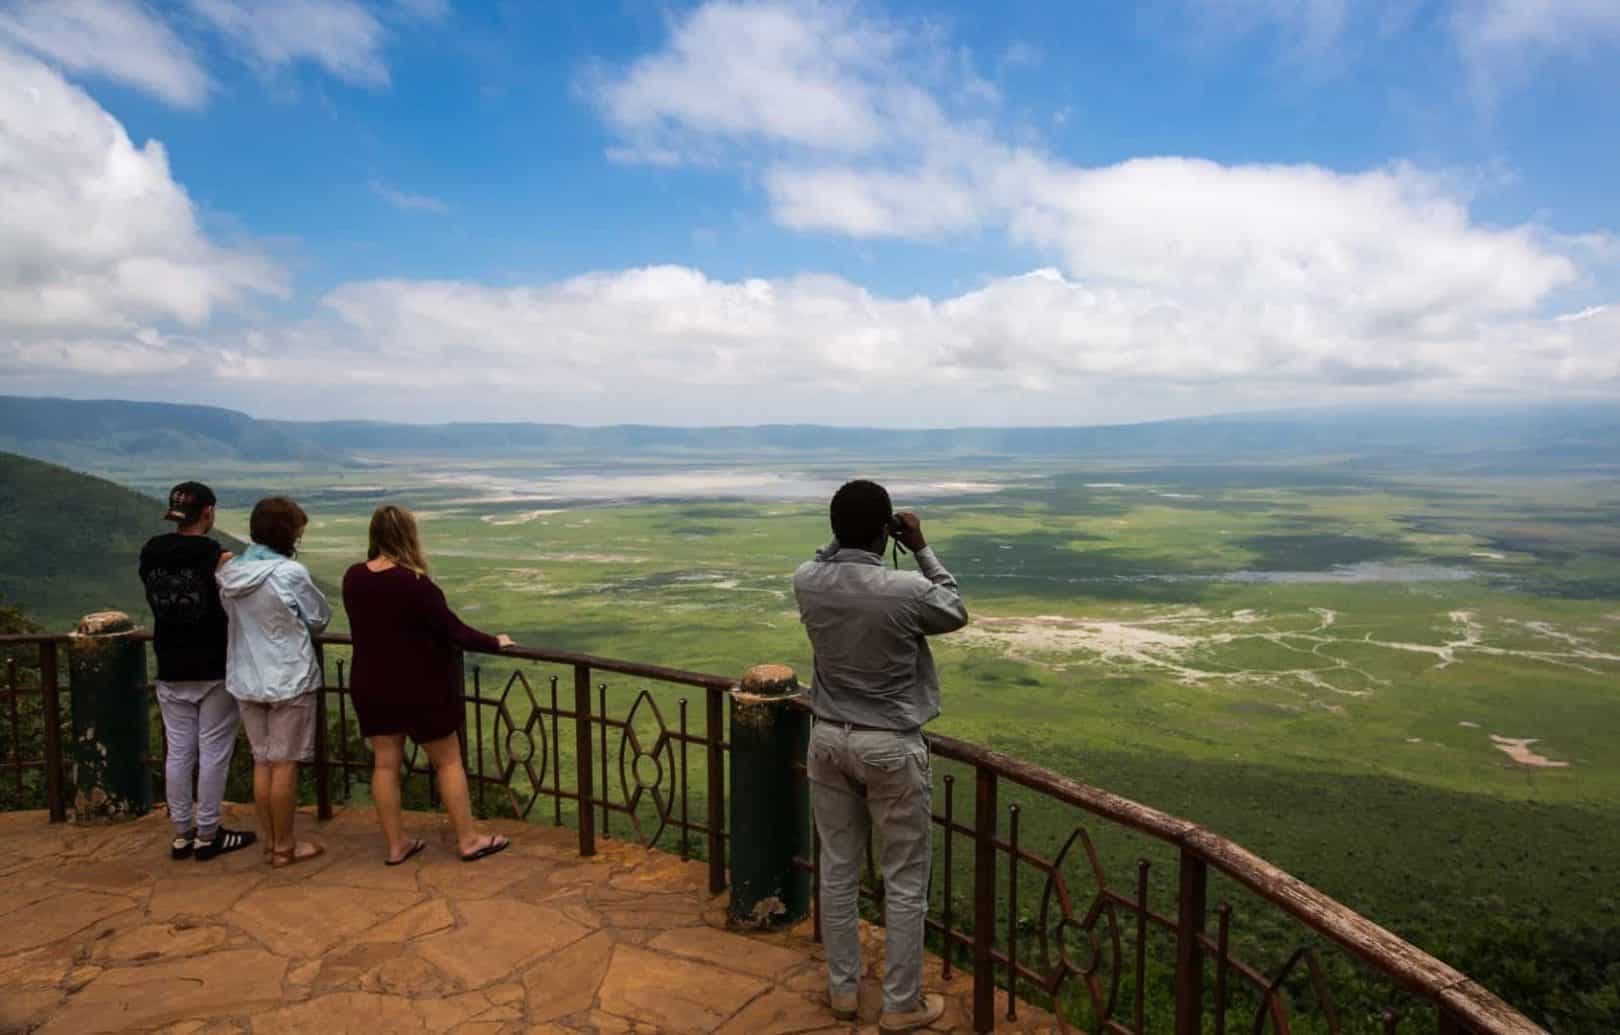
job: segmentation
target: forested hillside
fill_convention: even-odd
[[[148,537],[173,527],[162,520],[163,503],[104,480],[12,454],[0,452],[0,607],[15,607],[49,631],[67,630],[87,611],[110,609],[126,610],[143,625],[150,621],[136,568],[140,549]],[[230,549],[241,549],[241,544],[221,534]]]

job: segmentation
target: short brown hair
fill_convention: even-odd
[[[250,535],[253,542],[267,547],[287,557],[294,556],[296,545],[308,521],[307,515],[294,501],[286,497],[277,496],[260,500],[253,508],[250,518]]]

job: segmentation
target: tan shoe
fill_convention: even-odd
[[[942,1017],[945,1009],[945,999],[941,994],[927,993],[920,996],[914,1009],[904,1012],[884,1012],[879,1018],[879,1030],[886,1035],[899,1035],[932,1025]]]
[[[840,994],[830,993],[829,998],[832,1013],[837,1020],[844,1021],[852,1021],[856,1019],[858,1012],[858,993],[851,992],[846,994]]]

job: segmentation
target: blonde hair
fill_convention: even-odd
[[[428,563],[420,542],[415,518],[409,510],[392,505],[384,505],[375,511],[370,523],[367,559],[372,560],[382,557],[421,576],[429,575]]]

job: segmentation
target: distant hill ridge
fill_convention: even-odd
[[[1272,411],[1127,424],[1065,427],[953,428],[911,430],[803,425],[696,427],[629,425],[590,427],[536,423],[465,422],[423,425],[365,421],[273,422],[222,408],[161,403],[0,396],[0,449],[78,466],[103,468],[124,459],[342,462],[376,454],[491,455],[540,452],[578,454],[813,452],[909,454],[947,456],[1254,458],[1328,454],[1368,455],[1503,454],[1605,464],[1620,462],[1620,403],[1453,404]]]
[[[251,461],[336,459],[318,445],[240,412],[215,407],[146,402],[0,396],[0,449],[64,463],[96,464],[111,456],[191,458],[231,458]]]

